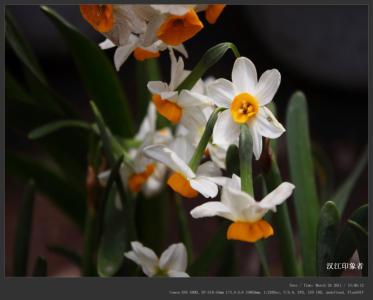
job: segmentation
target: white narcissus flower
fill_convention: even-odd
[[[145,247],[138,241],[131,242],[132,251],[124,253],[125,257],[133,261],[138,265],[142,267],[142,271],[149,277],[157,276],[180,277],[189,277],[189,275],[185,272],[187,267],[187,254],[185,246],[181,243],[173,244],[166,249],[162,254],[159,259],[152,249]]]
[[[292,183],[284,182],[266,196],[260,202],[256,202],[254,198],[241,190],[241,181],[239,177],[234,174],[231,179],[227,181],[223,188],[221,201],[213,201],[205,203],[193,209],[191,212],[192,218],[198,218],[220,216],[233,222],[229,227],[227,233],[227,239],[238,240],[248,242],[255,242],[263,238],[267,238],[275,233],[271,225],[262,218],[270,210],[276,213],[276,206],[282,204],[292,193],[295,187]]]
[[[149,90],[153,95],[152,100],[156,107],[158,112],[159,113],[174,124],[180,123],[186,126],[192,126],[192,123],[196,122],[200,122],[199,120],[204,118],[203,109],[214,104],[211,99],[195,91],[201,89],[202,82],[200,79],[191,90],[183,90],[179,93],[176,89],[181,82],[186,78],[190,71],[184,70],[184,63],[181,57],[177,60],[172,49],[170,49],[171,69],[171,78],[169,83],[158,81],[150,81],[147,86]]]
[[[172,135],[169,128],[166,128],[156,131],[156,110],[154,105],[150,102],[147,113],[144,119],[137,134],[135,136],[136,140],[141,141],[141,145],[137,148],[133,148],[129,150],[129,156],[132,161],[132,168],[123,164],[120,169],[121,178],[123,182],[132,192],[136,193],[142,191],[144,195],[149,197],[158,193],[162,189],[164,180],[167,170],[163,164],[144,156],[143,151],[144,148],[155,143],[168,145],[172,139]],[[110,174],[110,170],[100,173],[98,177],[101,183],[105,185]]]
[[[145,155],[153,159],[163,163],[173,171],[171,175],[168,179],[167,183],[174,191],[187,198],[196,198],[200,192],[205,198],[213,198],[217,196],[218,192],[218,185],[225,181],[225,177],[221,177],[221,171],[213,162],[209,161],[200,165],[195,172],[189,167],[187,163],[192,156],[194,149],[188,141],[185,138],[177,137],[171,146],[173,150],[163,145],[154,145],[144,148]]]
[[[213,143],[221,146],[226,149],[232,144],[238,144],[240,125],[247,124],[251,132],[253,143],[253,153],[258,160],[262,151],[262,136],[273,139],[278,138],[285,130],[272,113],[266,106],[271,102],[280,84],[281,79],[281,75],[276,69],[268,70],[262,74],[258,82],[256,69],[253,63],[247,57],[241,57],[235,60],[232,72],[232,82],[225,79],[219,79],[208,85],[207,90],[208,96],[212,98],[217,106],[227,108],[219,116],[213,131]]]

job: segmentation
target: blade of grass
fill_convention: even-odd
[[[33,271],[33,277],[46,277],[47,275],[47,262],[45,258],[40,256],[38,256],[35,263]]]
[[[321,208],[318,226],[317,243],[317,276],[330,276],[331,270],[327,270],[327,264],[333,261],[334,254],[337,240],[338,229],[339,221],[339,217],[338,210],[334,203],[328,200]]]
[[[362,154],[358,162],[352,172],[344,182],[337,190],[334,194],[329,200],[335,203],[339,211],[340,215],[342,215],[346,206],[348,200],[350,196],[357,181],[364,170],[368,160],[367,149],[365,149]]]
[[[290,168],[291,180],[296,187],[294,194],[294,202],[301,243],[301,250],[303,261],[303,270],[305,276],[312,276],[316,275],[316,246],[317,224],[319,216],[319,202],[317,197],[315,177],[311,151],[311,147],[308,120],[307,104],[304,94],[300,92],[295,92],[291,98],[287,110],[287,145]]]
[[[32,225],[33,211],[34,207],[35,191],[35,184],[32,180],[27,183],[25,193],[23,197],[18,219],[14,243],[13,248],[13,276],[26,276],[29,256],[29,248],[31,239]]]

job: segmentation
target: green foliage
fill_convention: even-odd
[[[46,277],[47,275],[47,262],[45,258],[40,256],[38,256],[35,263],[33,271],[33,277]]]
[[[339,219],[339,214],[336,206],[333,202],[329,201],[323,205],[321,209],[320,214],[318,225],[317,244],[317,276],[330,276],[331,272],[330,270],[327,270],[327,263],[333,262],[333,258],[335,250],[337,239]]]
[[[210,68],[220,60],[228,50],[232,50],[232,51],[236,57],[240,56],[238,51],[235,45],[231,43],[221,43],[214,46],[207,50],[201,59],[193,69],[192,71],[177,88],[178,92],[184,89],[191,89],[195,84],[206,72]]]
[[[82,259],[80,255],[73,251],[64,247],[65,246],[55,245],[50,245],[47,247],[49,251],[64,258],[73,264],[78,267],[81,267],[82,263]]]
[[[287,110],[286,129],[287,127],[287,141],[288,157],[290,166],[291,182],[296,186],[294,194],[294,202],[301,243],[301,249],[303,260],[303,267],[304,275],[313,277],[316,273],[316,245],[317,223],[319,216],[319,204],[317,196],[313,162],[312,159],[307,107],[306,99],[303,93],[297,91],[291,98]]]
[[[125,137],[130,137],[133,133],[133,123],[129,109],[127,100],[118,78],[111,64],[99,47],[80,33],[77,29],[70,24],[52,9],[46,6],[41,6],[42,10],[51,20],[56,27],[67,44],[71,52],[85,87],[90,96],[95,102],[97,106],[101,111],[105,121],[113,133]]]
[[[29,181],[26,187],[26,189],[19,212],[19,214],[15,237],[13,248],[13,276],[26,276],[28,263],[29,253],[29,247],[31,239],[32,227],[33,211],[35,196],[35,184],[33,181]]]

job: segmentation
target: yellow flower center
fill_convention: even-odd
[[[273,235],[274,233],[272,226],[267,222],[262,219],[252,223],[248,222],[244,222],[238,221],[231,224],[228,229],[227,234],[227,240],[236,240],[253,243],[261,239],[266,238]]]
[[[143,61],[147,59],[154,58],[158,58],[160,55],[159,51],[155,52],[149,51],[139,47],[134,50],[134,57],[139,61]]]
[[[245,123],[255,116],[259,109],[259,106],[258,102],[255,97],[247,93],[241,93],[234,98],[231,104],[230,110],[233,119],[236,123],[243,124]]]
[[[181,195],[186,198],[194,198],[198,196],[198,192],[192,188],[189,182],[182,174],[175,172],[174,171],[168,179],[167,183],[173,190]]]
[[[80,10],[82,15],[87,22],[96,30],[100,32],[107,32],[111,30],[113,26],[114,21],[113,14],[113,7],[111,4],[103,5],[94,5],[88,4],[90,5],[80,5]]]
[[[160,95],[157,94],[152,96],[152,100],[155,105],[158,112],[160,114],[170,121],[174,124],[176,124],[180,121],[182,114],[182,108],[175,103],[172,102],[167,100],[163,100],[160,96]]]
[[[175,46],[179,45],[191,38],[200,31],[203,27],[203,25],[195,11],[192,8],[189,12],[184,15],[180,16],[176,16],[172,15],[166,18],[166,20],[162,23],[157,32],[157,37],[168,45]]]
[[[222,12],[226,5],[222,4],[210,4],[212,5],[208,5],[208,6],[205,13],[205,17],[208,22],[208,23],[213,24],[215,23]]]
[[[155,164],[148,164],[144,172],[139,173],[135,173],[130,176],[128,180],[128,186],[131,191],[136,193],[140,191],[143,185],[152,174],[154,172],[155,168]]]

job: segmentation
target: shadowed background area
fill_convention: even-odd
[[[259,74],[268,69],[275,68],[281,71],[282,81],[279,90],[274,100],[277,106],[279,122],[285,123],[286,104],[293,91],[302,90],[308,98],[309,117],[312,141],[323,149],[331,161],[334,173],[334,185],[338,186],[351,171],[367,143],[368,47],[368,11],[366,6],[228,6],[215,25],[207,25],[196,37],[185,43],[189,56],[185,61],[187,69],[192,69],[207,49],[221,42],[229,41],[237,45],[241,55],[248,57],[255,63]],[[93,120],[88,105],[89,99],[83,88],[69,51],[55,28],[37,6],[22,6],[7,6],[20,25],[36,54],[52,86],[60,93],[88,120]],[[64,244],[77,252],[82,246],[82,234],[41,195],[36,200],[30,261],[34,261],[36,256],[42,254],[47,258],[49,264],[48,271],[51,276],[76,276],[80,272],[64,259],[46,250],[46,244]],[[6,175],[6,274],[11,275],[12,246],[20,199],[24,185],[16,179]],[[6,149],[31,154],[36,158],[42,158],[43,154],[33,143],[27,140],[25,134],[11,128],[11,120],[6,119]],[[93,41],[100,43],[104,38],[92,29],[81,17],[78,6],[65,5],[52,7]],[[131,57],[120,69],[119,76],[139,125],[135,93],[135,59]],[[215,229],[213,219],[212,226],[205,226],[207,221],[190,219],[197,251]],[[346,214],[367,201],[367,173],[365,170],[354,190]],[[229,78],[234,57],[229,53],[206,74]],[[22,81],[24,75],[19,71],[20,63],[8,45],[6,51],[6,67],[13,76]],[[285,179],[289,179],[285,137],[279,139],[279,164]],[[165,82],[169,79],[169,58],[166,51],[161,54],[160,62]],[[253,254],[250,246],[240,245],[237,254],[241,259]],[[252,274],[259,265],[243,265],[241,275]],[[174,229],[171,225],[168,229],[170,242],[178,239]],[[278,253],[270,253],[269,260],[276,266]],[[184,204],[189,211],[197,202],[185,202]],[[112,62],[113,50],[106,50],[108,57]]]

